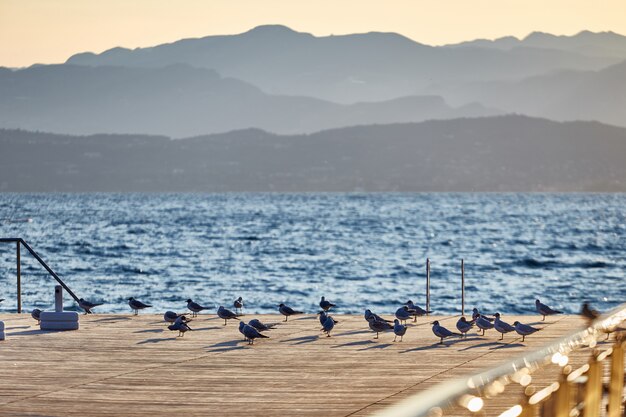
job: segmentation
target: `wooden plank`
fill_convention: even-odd
[[[427,317],[412,323],[402,343],[393,343],[393,333],[383,333],[377,341],[361,316],[335,316],[339,320],[330,339],[321,334],[316,316],[302,316],[283,323],[280,316],[268,315],[245,316],[281,324],[269,333],[271,339],[259,340],[249,347],[243,340],[234,321],[223,327],[223,321],[212,315],[201,316],[190,324],[194,330],[179,338],[167,329],[159,315],[97,315],[81,316],[81,330],[72,332],[41,332],[28,315],[0,315],[6,324],[7,340],[0,343],[3,373],[0,383],[0,415],[23,414],[41,414],[54,416],[103,415],[155,416],[178,414],[194,415],[255,416],[316,415],[333,416],[366,415],[444,381],[492,366],[544,344],[571,331],[583,322],[576,316],[562,316],[539,322],[537,316],[505,317],[507,321],[535,322],[544,329],[521,343],[521,337],[506,335],[503,342],[493,329],[484,337],[472,334],[465,340],[456,340],[440,345],[431,331],[430,322],[436,319],[453,330],[457,317]],[[496,415],[519,398],[519,390],[486,404],[487,411]],[[548,383],[553,376],[547,371],[543,381],[537,379],[538,383]],[[586,353],[580,353],[580,360],[586,360]]]

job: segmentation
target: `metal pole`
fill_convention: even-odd
[[[17,265],[17,312],[19,315],[22,311],[21,294],[21,272],[20,249],[20,241],[16,241],[16,248],[17,262],[16,267]]]
[[[425,314],[429,315],[430,309],[430,262],[429,258],[427,258],[426,265],[426,309],[427,313]]]
[[[462,305],[462,314],[464,317],[465,313],[465,303],[464,284],[464,259],[461,259],[461,279]]]

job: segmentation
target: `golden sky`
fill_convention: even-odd
[[[626,0],[306,0],[0,0],[0,66],[18,67],[39,63],[61,63],[74,53],[85,51],[99,52],[117,46],[131,47],[149,46],[185,38],[211,35],[241,33],[261,24],[283,24],[299,31],[309,32],[319,36],[374,31],[398,32],[419,42],[434,45],[457,42],[477,38],[494,38],[509,35],[522,37],[533,31],[572,35],[582,30],[619,32],[626,35]]]

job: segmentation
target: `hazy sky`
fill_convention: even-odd
[[[100,52],[115,46],[135,47],[153,45],[185,38],[219,34],[241,33],[261,24],[284,24],[296,30],[321,35],[381,31],[397,32],[425,44],[443,44],[478,38],[493,38],[508,35],[522,37],[535,30],[570,35],[585,29],[595,31],[614,31],[626,35],[626,0],[351,0],[58,0],[0,0],[0,66],[26,66],[36,63],[62,62],[76,52],[89,51]]]

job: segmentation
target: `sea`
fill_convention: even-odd
[[[391,314],[409,299],[422,306],[426,304],[426,261],[430,259],[430,309],[436,314],[460,314],[462,306],[461,265],[464,261],[465,313],[476,307],[485,313],[534,314],[535,298],[566,313],[577,313],[585,300],[603,312],[626,302],[626,194],[566,194],[328,193],[279,194],[267,193],[189,194],[26,194],[0,193],[0,238],[22,237],[79,297],[104,304],[94,311],[102,313],[131,313],[127,300],[131,296],[154,306],[150,312],[184,311],[189,298],[208,307],[211,314],[220,304],[230,308],[237,297],[243,297],[246,313],[276,313],[279,302],[315,314],[321,295],[337,305],[335,312],[361,314],[367,307],[379,314]],[[21,250],[22,301],[24,310],[53,308],[55,281],[25,249]],[[0,312],[16,311],[16,246],[4,243],[0,247]],[[66,310],[79,309],[67,293],[64,298]]]

